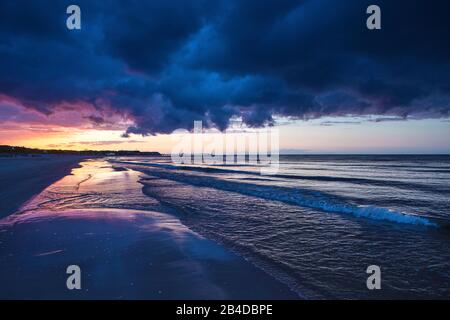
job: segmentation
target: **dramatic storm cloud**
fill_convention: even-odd
[[[369,31],[366,27],[366,8],[374,1],[356,0],[339,1],[325,0],[217,0],[79,1],[33,1],[1,0],[0,5],[0,96],[4,105],[10,100],[48,116],[62,109],[92,108],[95,112],[86,119],[99,126],[104,123],[103,115],[118,114],[134,123],[126,132],[144,134],[167,133],[179,128],[191,129],[195,120],[203,120],[205,125],[225,129],[232,117],[240,117],[250,126],[271,125],[276,117],[303,119],[325,116],[372,115],[425,118],[448,117],[450,108],[450,3],[446,1],[375,1],[382,10],[382,30]],[[82,8],[82,29],[70,31],[66,28],[66,7],[74,2]]]

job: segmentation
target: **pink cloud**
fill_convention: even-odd
[[[127,115],[118,113],[114,111],[107,105],[100,101],[95,102],[102,106],[101,107],[92,105],[92,104],[84,101],[70,102],[61,102],[51,106],[51,113],[46,113],[40,112],[35,109],[27,107],[26,104],[13,97],[2,94],[0,94],[0,128],[5,129],[9,127],[28,126],[31,131],[33,126],[46,127],[62,127],[84,129],[117,130],[125,130],[131,121]]]

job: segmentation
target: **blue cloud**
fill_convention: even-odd
[[[54,106],[61,102],[89,102],[99,109],[107,107],[132,117],[135,123],[127,132],[146,134],[170,132],[179,128],[192,128],[194,120],[203,120],[206,125],[225,129],[233,116],[241,117],[250,126],[271,125],[275,116],[299,118],[369,114],[395,116],[448,117],[450,108],[450,20],[446,17],[450,9],[450,3],[444,0],[376,1],[382,9],[382,30],[370,31],[365,28],[365,9],[373,1],[359,0],[337,1],[325,0],[209,0],[89,1],[77,1],[82,11],[82,30],[70,31],[65,28],[66,8],[72,2],[47,0],[23,1],[3,0],[0,4],[0,93],[20,100],[25,106],[47,114],[55,112]]]

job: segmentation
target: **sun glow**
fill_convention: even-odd
[[[355,120],[352,122],[347,119],[329,121],[323,119],[317,120],[281,123],[277,126],[280,132],[280,153],[390,153],[394,152],[403,153],[437,153],[450,152],[450,143],[447,137],[450,132],[449,123],[438,119],[432,120],[385,122],[379,123],[371,122],[361,123]],[[7,145],[46,149],[85,150],[124,150],[157,151],[163,153],[170,154],[177,141],[172,134],[161,134],[150,136],[132,135],[128,138],[121,137],[125,129],[119,130],[96,129],[81,127],[68,127],[64,126],[8,123],[2,123],[0,127],[0,145]],[[207,133],[208,139],[215,136],[211,133]]]

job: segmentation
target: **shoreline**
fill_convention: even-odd
[[[88,158],[84,156],[66,155],[45,155],[47,156],[27,157],[0,157],[0,220],[17,212],[23,206],[44,190],[49,186],[71,173],[71,170],[77,167],[81,161]]]
[[[254,299],[258,300],[289,299],[298,300],[299,296],[287,286],[225,246],[207,238],[189,228],[174,215],[150,209],[141,210],[126,208],[82,208],[58,207],[57,202],[51,201],[48,208],[37,206],[20,214],[13,214],[0,220],[0,240],[3,248],[0,252],[0,259],[3,265],[0,280],[8,290],[0,294],[1,299],[149,299],[218,300],[225,299]],[[117,191],[126,192],[125,201],[139,194],[148,199],[142,192],[142,186],[128,170],[116,170],[113,166],[107,168],[100,159],[97,163],[88,161],[89,165],[73,170],[71,175],[43,187],[49,187],[42,198],[35,196],[22,203],[23,208],[26,204],[46,202],[46,193],[60,194],[64,203],[64,197],[74,197],[71,193],[96,194],[98,188],[103,188],[104,199],[118,200]],[[70,265],[79,265],[82,273],[82,290],[68,290],[66,286],[66,268]],[[52,166],[53,171],[63,172],[84,158],[62,159]],[[28,164],[35,176],[39,166]]]
[[[275,300],[283,299],[298,300],[298,296],[285,285],[225,247],[196,233],[181,223],[178,218],[160,212],[123,209],[67,209],[59,212],[38,210],[19,215],[14,215],[0,221],[0,231],[4,248],[0,254],[4,266],[0,275],[0,282],[9,290],[0,292],[0,299],[125,299],[213,300],[236,299]],[[65,269],[70,265],[80,266],[82,278],[80,290],[67,290]]]

